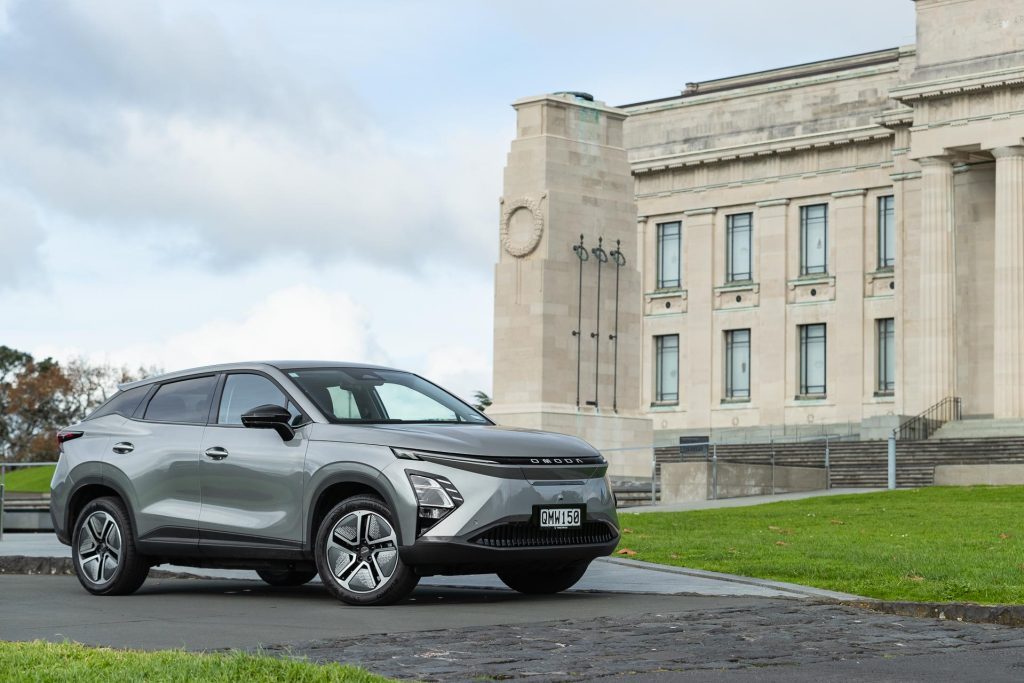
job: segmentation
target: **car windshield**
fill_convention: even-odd
[[[459,399],[427,381],[411,373],[391,370],[347,367],[296,369],[285,370],[286,374],[329,420],[336,423],[451,423],[492,424],[488,419]]]

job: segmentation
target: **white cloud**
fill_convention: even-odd
[[[107,357],[95,359],[119,365],[156,365],[170,371],[211,364],[240,361],[313,359],[320,360],[344,360],[377,364],[386,362],[385,354],[380,350],[370,333],[365,312],[344,293],[330,293],[304,284],[276,291],[255,305],[241,318],[212,321],[175,335],[162,342],[127,347],[111,351]]]
[[[0,290],[30,283],[39,286],[38,278],[43,273],[42,260],[42,250],[45,234],[40,224],[37,211],[21,198],[11,193],[0,190]]]
[[[82,4],[34,1],[11,4],[9,23],[12,37],[0,44],[0,159],[0,183],[19,188],[51,211],[130,234],[174,231],[191,237],[201,247],[189,255],[204,257],[223,267],[283,253],[301,253],[320,263],[348,255],[392,267],[417,267],[440,255],[456,263],[488,263],[493,233],[478,227],[492,224],[500,176],[480,173],[480,167],[493,167],[506,141],[461,132],[456,156],[445,139],[410,142],[375,125],[372,111],[352,94],[337,73],[327,87],[318,87],[299,70],[285,68],[243,40],[230,40],[216,16],[198,11],[176,14],[156,2]],[[287,51],[272,56],[287,64]]]
[[[491,379],[491,365],[489,357],[482,349],[468,346],[447,346],[431,350],[427,357],[427,368],[424,374],[427,378],[454,393],[470,403],[474,402],[474,394],[478,389],[490,394]]]

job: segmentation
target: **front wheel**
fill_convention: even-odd
[[[133,532],[128,515],[121,500],[113,497],[102,497],[89,502],[82,509],[75,522],[72,539],[72,550],[74,570],[82,586],[89,592],[96,595],[127,595],[136,591],[148,577],[149,565],[136,551]]]
[[[552,594],[564,591],[575,585],[584,575],[590,563],[588,560],[567,565],[531,568],[531,571],[510,571],[498,573],[499,578],[510,588],[523,594]]]
[[[388,605],[408,597],[420,579],[411,568],[402,562],[398,550],[397,524],[393,513],[378,497],[361,495],[344,500],[333,508],[322,521],[317,533],[315,549],[315,559],[322,582],[336,598],[350,605]]]

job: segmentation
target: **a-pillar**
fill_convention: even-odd
[[[1024,146],[999,147],[993,150],[996,162],[995,260],[994,285],[994,414],[996,418],[1024,418]]]
[[[951,160],[945,157],[927,157],[919,160],[922,168],[921,198],[922,208],[920,234],[921,272],[920,305],[921,331],[921,356],[920,361],[923,410],[946,398],[955,394],[955,293],[954,242],[954,180]]]

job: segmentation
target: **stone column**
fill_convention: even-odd
[[[921,366],[922,405],[917,409],[924,410],[945,398],[955,394],[955,273],[953,253],[954,213],[953,209],[954,195],[953,172],[951,160],[945,157],[927,157],[919,160],[922,167],[922,210],[920,231],[921,275],[920,307],[921,329]]]
[[[995,258],[994,287],[994,414],[996,418],[1024,418],[1024,146],[994,148],[996,164]]]

